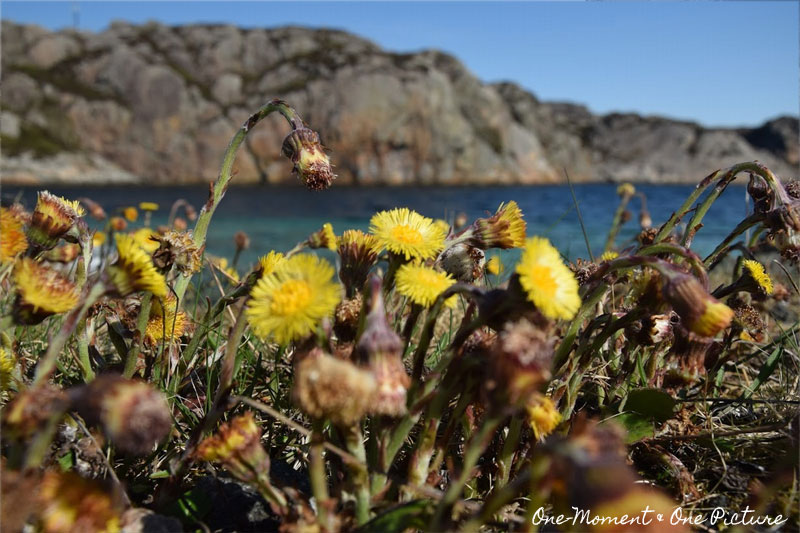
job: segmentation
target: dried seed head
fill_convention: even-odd
[[[795,199],[800,199],[800,180],[791,180],[784,186],[786,191],[789,196]]]
[[[579,285],[581,286],[585,285],[588,281],[599,269],[598,263],[584,260],[579,258],[573,263],[569,263],[569,269],[574,273]]]
[[[657,235],[657,230],[654,228],[648,228],[642,230],[640,234],[637,237],[637,241],[643,246],[647,246],[653,244]]]
[[[42,505],[41,520],[42,530],[47,533],[112,532],[120,531],[120,505],[105,487],[99,483],[85,479],[74,473],[49,471],[43,476],[38,496]]]
[[[77,241],[77,236],[73,230],[78,219],[86,213],[77,201],[72,201],[53,195],[46,191],[39,192],[37,203],[31,218],[30,227],[28,231],[28,237],[31,243],[41,249],[47,250],[53,248],[62,237],[73,241]]]
[[[673,334],[672,318],[670,314],[657,314],[648,316],[642,320],[642,333],[646,335],[647,343],[654,345],[664,341],[671,341]]]
[[[323,190],[329,188],[336,176],[333,173],[329,159],[320,142],[319,135],[311,129],[303,127],[290,132],[283,141],[282,151],[285,156],[292,160],[294,173],[301,179],[310,190]]]
[[[263,480],[268,478],[270,466],[270,460],[261,443],[261,432],[256,424],[252,413],[248,412],[235,418],[229,423],[223,424],[215,435],[207,438],[198,445],[194,455],[198,459],[221,464],[238,479],[247,483],[252,483],[259,479]]]
[[[322,352],[319,348],[315,348],[298,362],[295,363],[295,380],[292,393],[294,401],[308,416],[321,419],[327,418],[339,426],[350,426],[360,421],[368,410],[376,389],[375,380],[371,373],[361,369],[349,362],[340,360]]]
[[[339,341],[348,342],[354,340],[357,332],[363,299],[361,293],[356,293],[354,297],[342,300],[336,307],[334,315],[335,319],[334,324],[334,331]]]
[[[514,323],[507,324],[504,330],[499,334],[490,354],[490,372],[496,400],[499,408],[507,405],[523,407],[529,400],[550,378],[554,344],[554,338],[550,333],[524,319]]]
[[[663,289],[663,295],[676,311],[690,331],[703,337],[714,337],[721,331],[728,327],[733,317],[733,311],[708,293],[697,279],[690,275],[682,273],[674,273],[666,277]]]
[[[24,390],[13,399],[3,410],[3,437],[18,440],[26,439],[45,426],[50,418],[63,416],[69,405],[68,399],[65,393],[61,390],[49,385],[42,385],[37,387]]]
[[[172,418],[164,395],[149,384],[112,375],[103,375],[85,386],[73,391],[73,400],[79,413],[90,423],[101,425],[110,439],[120,450],[136,455],[144,455],[150,453],[155,445],[162,441],[170,432],[172,425]]]
[[[523,215],[516,202],[512,201],[505,204],[501,204],[496,213],[492,217],[476,219],[471,228],[472,234],[470,243],[481,249],[496,248],[507,249],[521,247],[525,244],[526,230],[526,224],[523,219]]]
[[[154,266],[162,272],[167,272],[174,265],[177,270],[186,275],[199,272],[202,266],[203,249],[197,247],[192,238],[192,233],[170,230],[161,235],[152,236],[159,244],[158,249],[154,252],[152,257]]]
[[[485,262],[485,255],[483,250],[465,243],[458,243],[445,249],[437,260],[444,271],[452,275],[456,280],[464,282],[473,282],[481,278],[483,274]]]
[[[382,414],[390,416],[400,416],[406,413],[406,395],[410,380],[402,361],[403,343],[400,337],[388,324],[382,296],[380,279],[373,275],[371,291],[371,308],[366,320],[366,326],[353,352],[358,362],[372,373],[377,386],[370,408],[371,413]]]

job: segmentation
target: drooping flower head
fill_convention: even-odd
[[[148,383],[128,379],[115,375],[107,374],[98,377],[85,386],[73,391],[72,398],[75,408],[88,423],[100,425],[118,449],[134,455],[146,455],[168,435],[172,427],[172,418],[164,394]]]
[[[47,471],[43,477],[38,496],[42,505],[41,526],[44,533],[59,533],[98,532],[114,533],[120,531],[120,507],[107,489],[97,482],[85,479],[72,472],[63,472]]]
[[[773,283],[770,277],[766,272],[764,266],[759,262],[752,260],[744,260],[742,264],[744,268],[743,273],[743,284],[753,292],[757,292],[765,295],[769,295],[773,293]]]
[[[551,319],[564,319],[568,320],[574,317],[581,305],[581,301],[578,291],[578,284],[574,275],[564,263],[557,249],[546,238],[534,237],[527,240],[522,256],[516,268],[520,283],[530,301],[547,317]]]
[[[482,249],[497,248],[505,249],[521,247],[525,244],[526,230],[526,223],[523,219],[523,215],[515,200],[501,205],[492,217],[476,219],[471,229],[473,233],[471,240],[472,244]]]
[[[169,342],[174,342],[184,335],[189,325],[189,316],[183,311],[178,309],[177,300],[172,293],[168,293],[164,300],[159,299],[153,302],[151,306],[145,333],[145,340],[151,344],[156,344],[165,339]]]
[[[23,223],[15,214],[12,210],[4,207],[0,207],[0,264],[5,264],[13,260],[20,254],[26,251],[28,247],[28,242],[25,235]]]
[[[431,307],[439,295],[456,282],[449,274],[421,265],[408,263],[399,267],[395,279],[395,285],[398,293],[409,298],[412,302],[423,307]],[[457,297],[452,296],[445,301],[445,305],[452,308],[456,305]]]
[[[37,324],[49,316],[71,310],[78,304],[79,292],[74,283],[57,272],[40,264],[29,258],[22,258],[15,264],[13,276],[17,292],[14,309],[15,319],[22,324]]]
[[[667,301],[671,304],[689,330],[703,337],[714,337],[721,331],[729,326],[734,314],[733,310],[709,294],[702,285],[695,277],[685,273],[663,271],[665,280],[662,292]]]
[[[252,413],[246,412],[221,426],[217,433],[207,438],[199,444],[194,454],[197,459],[221,464],[239,480],[250,483],[257,481],[260,476],[261,481],[268,479],[270,460],[261,443],[261,432],[256,423]]]
[[[441,226],[435,224],[432,220],[406,208],[396,208],[389,211],[382,211],[374,215],[370,222],[370,232],[374,235],[381,246],[395,254],[404,256],[407,261],[413,258],[425,260],[434,257],[444,246],[445,233]]]
[[[67,236],[74,227],[77,220],[86,213],[78,201],[72,201],[53,195],[46,191],[41,191],[38,196],[37,203],[31,218],[31,222],[28,234],[29,240],[38,247],[42,249],[49,249],[55,246],[59,239]],[[73,235],[71,240],[77,240],[77,236]]]
[[[359,230],[345,230],[339,240],[338,251],[341,262],[339,277],[345,287],[347,296],[351,298],[363,288],[370,270],[376,263],[380,247],[376,238],[372,235],[366,234]]]
[[[246,313],[254,332],[262,338],[271,338],[280,344],[287,344],[294,340],[299,340],[311,334],[323,318],[331,316],[341,297],[341,290],[339,285],[331,280],[335,271],[328,261],[309,254],[299,254],[286,259],[278,264],[271,274],[262,277],[253,288]]]
[[[336,236],[330,223],[325,223],[320,230],[310,235],[307,241],[309,248],[314,249],[326,248],[332,251],[336,251],[338,245]]]
[[[310,190],[323,190],[328,188],[336,177],[332,170],[330,161],[320,142],[319,135],[314,131],[306,127],[296,129],[289,133],[283,142],[282,153],[292,161],[294,172]]]
[[[163,299],[167,292],[165,277],[157,271],[150,256],[139,246],[133,236],[121,234],[116,236],[116,241],[118,253],[118,259],[114,264],[108,267],[108,273],[116,291],[124,297],[136,291],[147,291]]]

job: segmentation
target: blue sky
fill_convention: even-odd
[[[512,80],[533,91],[542,100],[568,100],[586,105],[594,112],[629,111],[692,120],[711,126],[755,125],[780,114],[797,114],[800,103],[800,36],[798,29],[800,3],[792,1],[774,2],[385,2],[60,2],[2,1],[2,18],[56,29],[72,26],[74,6],[79,8],[80,29],[100,31],[116,18],[138,23],[153,19],[167,24],[226,23],[249,27],[272,27],[287,24],[344,29],[367,38],[392,51],[405,52],[433,47],[456,55],[477,76],[486,81]]]

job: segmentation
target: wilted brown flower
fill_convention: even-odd
[[[202,267],[202,261],[203,249],[197,247],[192,238],[192,233],[169,230],[161,235],[153,235],[153,239],[159,242],[159,247],[153,254],[152,258],[154,266],[163,272],[167,272],[173,265],[180,272],[186,275],[198,272]]]
[[[343,299],[337,306],[334,313],[334,331],[339,341],[348,342],[354,340],[357,332],[359,319],[363,302],[362,294],[356,293],[353,298]]]
[[[485,261],[485,253],[480,249],[465,243],[458,243],[445,249],[440,256],[438,260],[443,270],[453,276],[456,280],[464,282],[473,282],[479,279],[483,276]]]
[[[311,190],[323,190],[328,188],[336,177],[333,173],[329,159],[320,142],[319,135],[311,129],[303,127],[290,132],[283,141],[282,151],[284,155],[290,159],[294,165],[293,171],[305,184]]]
[[[491,350],[489,358],[491,385],[493,389],[498,408],[517,406],[522,407],[551,378],[551,367],[555,338],[548,332],[524,319],[514,323],[509,323],[499,335]]]
[[[120,506],[111,496],[108,490],[99,483],[85,479],[72,472],[65,473],[50,471],[45,474],[40,487],[39,497],[42,504],[41,522],[44,533],[85,533],[115,532],[119,531]]]
[[[78,411],[88,423],[101,425],[111,440],[120,450],[136,455],[144,455],[150,453],[155,445],[162,441],[170,432],[172,425],[172,418],[164,395],[147,383],[128,379],[114,375],[102,375],[87,385],[72,391],[73,401]]]
[[[361,420],[371,406],[370,403],[376,389],[376,383],[373,375],[349,362],[340,360],[322,352],[319,348],[315,348],[295,364],[295,380],[292,392],[294,401],[307,415],[317,418],[328,418],[335,424],[341,426],[350,426]]]
[[[19,393],[3,410],[3,417],[2,421],[4,438],[17,439],[25,439],[44,427],[50,418],[63,416],[69,405],[67,397],[63,391],[49,385],[42,385],[34,388],[27,389]]]

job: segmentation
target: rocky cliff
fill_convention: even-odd
[[[289,27],[269,30],[216,26],[169,27],[155,23],[138,26],[118,22],[102,33],[54,31],[2,21],[1,141],[3,183],[123,183],[170,184],[204,182],[215,179],[223,152],[232,135],[250,113],[272,97],[284,98],[296,107],[308,124],[320,131],[342,182],[362,184],[450,183],[560,183],[564,166],[576,181],[694,182],[714,169],[745,160],[759,159],[784,177],[798,177],[798,118],[785,116],[753,129],[706,129],[696,124],[628,114],[594,115],[579,105],[543,102],[514,83],[483,84],[454,57],[435,51],[406,54],[389,53],[368,41],[343,32]],[[236,183],[283,182],[289,178],[289,163],[278,154],[286,124],[276,117],[253,129],[237,161]]]

